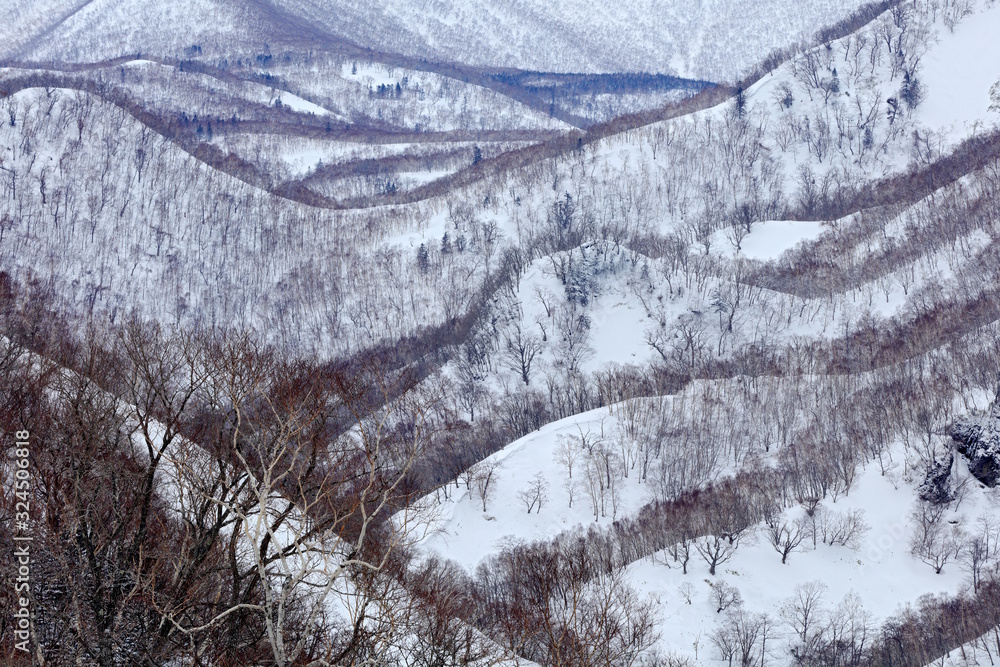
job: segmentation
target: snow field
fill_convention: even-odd
[[[868,528],[854,547],[832,546],[808,537],[784,564],[765,536],[763,523],[743,542],[731,560],[719,566],[716,576],[711,578],[707,565],[693,551],[686,575],[665,551],[633,563],[626,568],[628,583],[654,601],[661,634],[659,649],[698,659],[699,664],[720,665],[709,637],[726,615],[717,612],[708,583],[725,582],[741,592],[745,612],[768,614],[775,625],[772,636],[775,664],[783,664],[785,645],[794,635],[781,619],[781,609],[796,593],[796,587],[816,581],[822,585],[822,609],[830,612],[843,602],[859,602],[872,631],[891,616],[924,595],[954,595],[966,585],[965,567],[957,561],[946,564],[941,575],[910,553],[909,542],[914,527],[910,514],[916,502],[914,486],[901,475],[903,448],[898,442],[892,454],[897,460],[885,475],[874,461],[861,471],[847,494],[821,501],[818,513],[844,514],[859,510]],[[480,561],[509,541],[549,540],[558,532],[595,524],[586,497],[576,499],[570,510],[563,484],[567,479],[565,467],[555,461],[555,452],[568,435],[610,433],[617,427],[617,419],[604,408],[554,422],[511,444],[487,460],[501,463],[496,472],[495,493],[484,513],[481,499],[462,485],[440,504],[436,528],[420,544],[421,551],[457,561],[471,572]],[[973,482],[972,491],[956,510],[948,510],[945,521],[971,526],[979,515],[1000,512],[1000,494]],[[537,474],[548,482],[549,499],[539,512],[528,514],[517,498],[518,492]],[[618,516],[632,514],[644,503],[643,487],[630,477]],[[807,517],[802,507],[792,507],[783,514],[788,521]],[[960,477],[969,475],[963,463],[959,461]],[[604,517],[596,525],[608,527],[611,517]]]

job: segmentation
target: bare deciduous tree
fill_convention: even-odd
[[[711,590],[710,597],[713,603],[716,607],[716,612],[720,613],[734,606],[739,607],[743,602],[741,594],[737,588],[723,581],[708,581],[706,580]]]
[[[525,488],[518,492],[518,497],[525,505],[529,514],[537,508],[536,513],[540,513],[542,506],[548,499],[548,484],[540,472],[536,474]]]
[[[476,464],[471,470],[471,484],[483,507],[483,512],[487,511],[489,501],[495,492],[495,488],[494,483],[498,472],[502,467],[502,462],[494,459],[487,459]]]
[[[525,385],[529,384],[532,366],[536,358],[543,348],[543,344],[536,335],[524,329],[519,317],[511,322],[504,332],[504,359],[506,364],[510,369],[519,374]]]
[[[766,518],[766,532],[768,540],[774,548],[782,557],[782,564],[785,564],[790,553],[799,548],[808,535],[807,528],[807,522],[801,518],[790,523],[786,521],[779,515],[771,515]]]

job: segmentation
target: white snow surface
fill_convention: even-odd
[[[900,476],[900,464],[883,475],[875,463],[860,472],[848,495],[822,501],[820,511],[842,513],[861,509],[870,528],[857,549],[805,542],[802,551],[792,552],[785,565],[761,532],[743,543],[732,560],[720,566],[714,579],[693,549],[687,575],[664,552],[633,563],[627,568],[629,583],[653,601],[662,637],[658,648],[696,659],[700,665],[721,665],[708,636],[725,615],[718,613],[710,598],[709,582],[721,580],[736,587],[743,596],[745,611],[769,614],[777,630],[774,655],[783,657],[787,631],[778,614],[782,604],[792,596],[797,585],[819,580],[825,587],[821,607],[831,611],[848,596],[856,596],[876,626],[924,595],[954,595],[964,586],[965,570],[958,562],[947,563],[941,575],[911,555],[908,542],[914,528],[909,515],[916,498],[914,487]],[[560,438],[581,433],[614,435],[617,422],[606,407],[548,424],[513,443],[490,458],[503,463],[497,474],[496,493],[484,512],[479,497],[465,490],[464,483],[438,507],[438,527],[420,543],[420,549],[458,562],[470,570],[508,541],[550,540],[558,532],[595,523],[586,495],[579,492],[570,510],[563,484],[566,477],[565,467],[553,459]],[[1000,508],[1000,496],[978,486],[956,512],[949,511],[947,519],[971,522],[984,511],[995,512]],[[539,512],[528,514],[516,495],[536,473],[549,482],[549,501]],[[618,517],[634,514],[646,501],[643,485],[630,475]],[[691,603],[687,603],[678,588],[688,582],[694,587]],[[786,509],[786,518],[794,520],[805,513],[801,508]],[[598,526],[610,525],[611,516],[599,519]]]
[[[484,513],[481,499],[461,483],[451,498],[440,507],[436,526],[420,546],[427,551],[435,551],[471,570],[484,558],[495,552],[507,539],[542,540],[581,524],[586,526],[595,523],[589,500],[582,489],[576,492],[572,508],[568,508],[568,493],[562,486],[566,476],[565,469],[554,457],[561,438],[582,434],[611,436],[616,430],[617,419],[605,407],[550,423],[512,443],[486,460],[502,464],[495,474],[495,494]],[[539,512],[527,513],[526,508],[517,498],[518,494],[538,472],[547,480],[549,499]],[[634,513],[646,502],[645,489],[633,476],[624,481],[623,499],[618,509],[618,517]],[[597,524],[607,527],[613,520],[610,510]],[[574,479],[583,474],[574,468]]]
[[[951,33],[944,32],[922,60],[922,83],[925,89],[925,98],[919,110],[920,117],[930,128],[947,131],[960,140],[985,123],[994,124],[998,115],[987,110],[990,104],[989,89],[1000,77],[1000,4],[995,3],[959,22]]]
[[[774,259],[803,241],[812,240],[821,235],[827,228],[822,222],[813,221],[775,220],[755,224],[750,233],[742,240],[739,254],[747,258],[763,260]],[[733,256],[735,250],[723,231],[719,233],[718,247],[722,256]]]

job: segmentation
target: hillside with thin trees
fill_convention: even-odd
[[[817,667],[994,665],[1000,656],[1000,50],[1000,6],[993,0],[895,0],[876,3],[679,5],[651,0],[590,9],[569,0],[542,4],[425,3],[49,1],[0,8],[0,535],[11,548],[0,560],[0,663],[18,665],[506,667]]]

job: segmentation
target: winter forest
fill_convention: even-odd
[[[1000,665],[1000,39],[1000,4],[994,0],[836,0],[552,2],[329,0],[12,0],[0,9],[0,664],[15,666],[186,667],[978,667]]]

